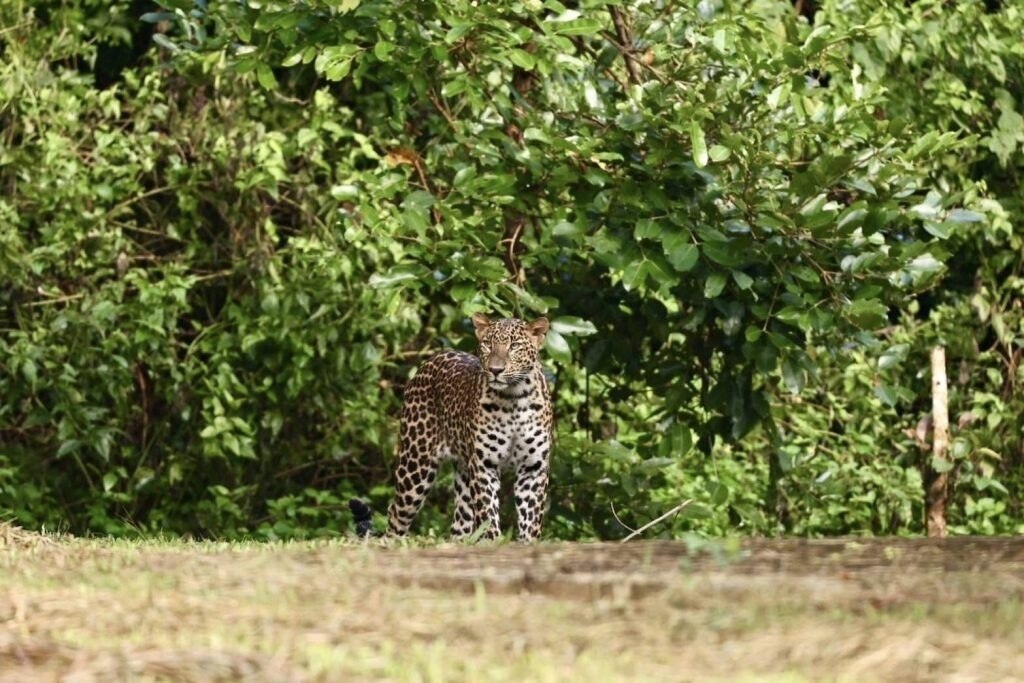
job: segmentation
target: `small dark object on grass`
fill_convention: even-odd
[[[350,499],[349,504],[356,526],[356,535],[363,538],[370,536],[373,530],[372,511],[370,507],[362,501],[358,499]]]

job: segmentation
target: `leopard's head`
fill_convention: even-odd
[[[516,384],[526,378],[537,365],[539,351],[549,327],[549,322],[545,316],[528,323],[514,318],[491,321],[483,314],[475,314],[472,319],[479,344],[479,357],[492,385],[507,385]]]

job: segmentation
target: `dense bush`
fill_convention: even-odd
[[[1022,255],[1024,244],[1012,218],[1022,211],[1020,179],[1024,126],[1019,99],[1011,95],[1024,89],[1024,46],[1015,38],[1024,24],[1024,13],[1011,3],[959,3],[953,8],[935,2],[866,4],[836,3],[821,18],[840,27],[871,23],[880,27],[874,39],[855,43],[849,54],[856,73],[889,89],[885,112],[956,134],[963,143],[955,155],[937,155],[928,160],[928,173],[953,202],[973,207],[977,211],[941,211],[938,195],[930,195],[912,209],[922,219],[922,229],[944,240],[952,254],[942,286],[911,302],[895,325],[883,331],[881,341],[843,370],[847,385],[823,398],[821,405],[865,401],[866,378],[871,377],[878,407],[857,407],[837,419],[841,429],[824,431],[822,438],[845,457],[817,469],[836,471],[837,462],[857,463],[858,479],[873,480],[880,465],[892,472],[880,481],[897,483],[903,470],[912,478],[929,458],[925,419],[930,412],[927,350],[936,343],[948,347],[953,433],[954,500],[949,519],[958,533],[1022,532],[1024,477],[1024,365],[1024,325]],[[886,502],[870,526],[884,529],[891,504]],[[887,498],[890,491],[879,482],[870,487],[871,500]],[[813,432],[800,427],[788,433],[788,444]],[[855,391],[850,369],[860,366],[861,392]],[[919,517],[902,514],[903,523],[912,525]],[[795,477],[791,483],[800,489],[807,477]],[[850,424],[857,424],[857,434],[850,434]],[[922,96],[898,96],[913,91]],[[915,491],[909,486],[900,498]]]
[[[272,537],[345,531],[348,496],[367,495],[383,510],[401,387],[421,357],[442,343],[472,348],[465,316],[478,310],[553,318],[547,351],[555,366],[559,421],[549,535],[563,538],[614,537],[641,523],[689,497],[695,501],[666,527],[674,532],[919,533],[924,455],[911,436],[928,403],[922,359],[933,342],[947,343],[965,378],[954,387],[954,414],[964,416],[954,453],[958,487],[951,518],[960,532],[1014,531],[1022,521],[1020,238],[1013,232],[1024,125],[1011,95],[1022,85],[1021,12],[975,4],[825,2],[811,24],[787,3],[760,1],[744,6],[550,2],[162,2],[79,3],[3,7],[0,269],[9,274],[0,288],[0,505],[23,524],[122,534],[133,530]],[[448,496],[441,485],[421,525],[442,532]]]

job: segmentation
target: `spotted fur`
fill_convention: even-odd
[[[550,323],[544,317],[529,323],[514,318],[492,321],[480,313],[472,318],[479,344],[478,356],[456,351],[441,352],[425,361],[406,389],[401,420],[399,453],[395,473],[395,497],[389,509],[389,533],[406,534],[445,458],[455,458],[455,508],[451,535],[456,538],[466,537],[486,525],[480,535],[484,538],[499,537],[499,494],[501,469],[513,470],[518,538],[523,541],[535,541],[540,535],[547,492],[553,417],[551,398],[537,357]]]

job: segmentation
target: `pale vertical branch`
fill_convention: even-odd
[[[948,464],[949,425],[948,418],[948,388],[946,370],[945,349],[937,345],[931,353],[932,401],[933,433],[932,446],[932,460],[928,468],[930,474],[926,497],[927,514],[926,523],[928,537],[945,537],[947,533],[946,511],[948,494],[948,466],[938,467],[943,471],[937,471],[935,466]]]

